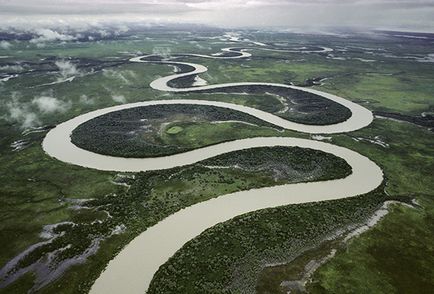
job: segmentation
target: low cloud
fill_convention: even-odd
[[[117,92],[112,90],[111,88],[105,85],[103,85],[103,87],[109,94],[114,102],[121,103],[126,103],[127,100],[126,99],[124,95],[117,94]]]
[[[32,0],[0,1],[0,22],[4,28],[8,25],[19,26],[27,29],[31,27],[43,27],[42,23],[54,25],[45,27],[63,27],[67,24],[82,28],[91,27],[98,22],[110,22],[163,23],[176,23],[205,24],[229,27],[282,27],[286,28],[311,27],[317,28],[342,26],[397,29],[402,28],[432,30],[434,23],[433,15],[434,11],[434,0],[246,0],[139,0],[96,0],[92,1],[78,0],[57,0],[53,6],[53,0]],[[40,32],[39,41],[44,42],[43,39],[70,40],[74,37],[53,31]],[[99,28],[102,35],[105,35],[104,29]]]
[[[120,82],[128,85],[131,84],[129,80],[121,73],[120,72],[115,70],[111,70],[103,69],[103,75],[106,77],[113,78],[119,80]]]
[[[39,125],[40,121],[36,113],[33,112],[28,104],[22,103],[19,100],[19,93],[13,92],[11,101],[6,103],[6,114],[4,117],[7,121],[14,122],[20,124],[20,128],[25,129],[33,127]]]
[[[18,92],[13,92],[9,100],[4,104],[5,108],[4,115],[1,117],[6,120],[6,121],[19,124],[21,129],[27,129],[41,125],[41,115],[44,115],[56,113],[62,113],[70,109],[72,105],[71,101],[66,102],[53,97],[48,94],[35,97],[30,101],[26,102],[22,102],[22,95]]]
[[[11,32],[23,31],[36,36],[31,42],[42,48],[49,41],[65,42],[86,37],[92,41],[110,35],[115,35],[126,31],[128,26],[132,28],[146,28],[154,26],[175,25],[180,28],[180,24],[203,24],[228,28],[251,27],[255,28],[294,29],[300,32],[330,32],[337,28],[356,28],[366,30],[377,29],[432,32],[434,27],[434,0],[250,0],[246,1],[236,0],[126,0],[122,1],[110,0],[96,0],[92,1],[76,0],[57,0],[54,6],[52,0],[16,0],[0,0],[0,25],[2,31]],[[83,32],[93,32],[89,36]]]
[[[288,1],[251,1],[229,0],[214,0],[212,1],[186,1],[185,4],[188,7],[195,9],[213,10],[218,9],[244,8],[252,8],[276,5],[283,5],[288,4]]]
[[[11,48],[12,46],[12,44],[10,42],[6,41],[1,41],[0,44],[0,48],[7,50]]]
[[[132,84],[129,78],[133,78],[133,79],[137,78],[137,76],[135,72],[131,70],[123,70],[123,71],[108,69],[103,69],[103,75],[106,77],[115,79],[126,85],[130,85]]]
[[[3,72],[20,72],[24,70],[24,67],[20,65],[7,65],[3,66],[0,66],[0,71]]]
[[[55,64],[59,69],[59,71],[63,79],[80,74],[80,72],[77,68],[75,64],[71,63],[70,61],[64,60],[59,60],[55,62]]]
[[[32,100],[32,104],[36,106],[40,112],[45,113],[43,114],[48,114],[56,112],[64,112],[70,108],[71,106],[71,102],[65,102],[56,98],[48,96],[39,96],[41,97],[36,97]]]
[[[170,57],[171,53],[171,49],[168,47],[156,47],[154,48],[153,49],[153,54],[161,56],[165,58]]]
[[[94,103],[96,102],[94,98],[91,98],[84,94],[80,96],[79,101],[80,103],[90,105],[96,104]]]
[[[124,95],[112,95],[113,102],[114,101],[118,103],[125,103],[126,101],[126,99]]]
[[[75,39],[75,37],[65,34],[59,33],[56,31],[49,29],[37,29],[36,32],[37,37],[30,40],[30,43],[37,44],[48,42],[59,41],[70,41]]]

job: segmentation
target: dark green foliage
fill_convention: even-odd
[[[347,120],[351,115],[351,111],[347,108],[335,102],[317,95],[299,90],[292,89],[273,86],[267,86],[251,85],[249,86],[235,86],[203,91],[205,93],[236,93],[261,94],[265,94],[270,93],[279,97],[288,108],[286,111],[273,113],[279,116],[294,122],[315,125],[325,125],[337,123]]]
[[[424,195],[419,198],[422,208],[415,209],[403,206],[397,206],[393,207],[388,217],[367,233],[354,240],[344,250],[340,250],[336,256],[318,270],[313,277],[313,281],[308,287],[309,293],[377,293],[384,294],[393,293],[430,294],[434,288],[434,250],[432,246],[434,242],[434,202],[432,196]]]
[[[224,108],[200,105],[192,105],[174,104],[172,105],[156,105],[144,107],[139,107],[112,112],[92,119],[82,124],[75,129],[71,135],[71,139],[74,144],[84,149],[101,154],[124,157],[145,157],[160,156],[178,153],[193,149],[192,147],[173,145],[167,145],[161,138],[162,134],[165,130],[165,125],[174,121],[206,122],[223,121],[240,121],[266,127],[275,128],[276,126],[261,120],[248,114]]]
[[[134,179],[128,176],[120,176],[121,182],[131,185],[127,191],[121,191],[79,204],[72,202],[70,207],[78,206],[71,212],[70,218],[74,225],[68,223],[56,227],[53,232],[60,235],[51,242],[38,247],[19,262],[17,269],[37,263],[42,258],[53,252],[57,252],[51,264],[54,268],[62,262],[77,262],[91,252],[85,266],[76,263],[77,272],[80,268],[86,271],[85,281],[78,280],[69,287],[71,293],[85,293],[91,285],[90,281],[96,279],[106,263],[124,246],[136,236],[159,221],[181,209],[202,201],[237,191],[297,182],[325,180],[344,177],[351,172],[350,166],[341,159],[333,155],[314,150],[286,147],[268,147],[233,152],[217,157],[215,163],[212,158],[193,165],[160,171],[144,172],[136,174]],[[60,278],[50,273],[56,282],[52,285],[71,279],[70,275],[75,275],[75,270],[67,272]],[[219,168],[206,167],[219,165],[226,166],[237,165],[237,167]],[[116,243],[116,248],[105,249],[111,241]],[[10,284],[5,290],[13,289],[15,284]],[[116,235],[120,228],[122,235]],[[101,242],[94,248],[94,242]],[[97,249],[97,254],[93,255]]]
[[[109,39],[96,42],[61,42],[47,43],[44,49],[24,41],[14,42],[11,50],[0,50],[2,56],[10,56],[0,60],[1,78],[17,71],[9,69],[6,65],[23,65],[23,74],[0,85],[0,134],[0,176],[2,184],[0,188],[0,236],[2,265],[34,243],[41,241],[39,234],[44,225],[67,221],[78,223],[77,228],[63,227],[67,235],[59,239],[57,249],[69,243],[75,247],[65,251],[63,257],[79,255],[90,241],[108,233],[123,221],[128,225],[124,233],[112,236],[101,243],[97,254],[89,257],[86,263],[72,267],[59,278],[41,289],[37,293],[86,293],[109,260],[145,228],[183,206],[238,190],[284,183],[272,177],[272,170],[246,166],[250,170],[232,169],[208,169],[202,166],[191,167],[178,178],[158,173],[140,175],[136,182],[129,180],[124,183],[132,184],[130,192],[122,192],[126,187],[111,185],[114,174],[68,165],[48,157],[40,148],[41,138],[24,136],[21,132],[24,117],[12,117],[9,107],[16,100],[16,109],[36,114],[38,121],[37,126],[54,125],[86,112],[114,105],[113,95],[124,95],[127,102],[173,98],[216,100],[241,104],[277,114],[285,108],[275,95],[243,95],[224,93],[190,93],[171,95],[151,89],[149,85],[157,76],[165,76],[173,73],[172,67],[156,64],[130,63],[126,60],[133,54],[145,54],[159,48],[168,49],[172,52],[193,52],[203,54],[218,53],[223,44],[214,42],[226,30],[205,30],[185,33],[177,29],[172,31],[165,29],[141,31],[133,38]],[[204,64],[210,71],[201,76],[211,84],[256,81],[310,85],[309,79],[328,77],[321,86],[315,85],[316,89],[339,95],[375,111],[393,113],[393,117],[417,123],[434,112],[434,88],[432,63],[416,61],[413,57],[423,58],[433,51],[431,40],[404,39],[391,36],[376,39],[361,35],[345,36],[291,34],[284,32],[243,31],[243,37],[270,44],[276,49],[308,48],[296,53],[264,51],[252,45],[253,58],[238,60],[220,60],[186,57],[180,60]],[[418,210],[395,208],[374,231],[360,238],[317,273],[311,292],[345,293],[423,293],[432,289],[433,202],[433,134],[411,124],[377,119],[371,126],[348,135],[334,135],[331,142],[354,150],[370,158],[383,168],[386,176],[388,194],[416,197],[423,206]],[[232,139],[271,135],[275,136],[277,132],[265,134],[257,127],[245,128],[238,124],[230,128],[215,140],[202,140],[199,145],[194,139],[208,137],[210,130],[217,133],[224,128],[194,127],[188,124],[178,136],[170,135],[174,146],[202,146],[222,141],[232,132]],[[58,80],[59,72],[53,61],[63,59],[70,60],[81,72],[73,81],[54,85],[40,86]],[[47,113],[38,109],[32,102],[35,97],[51,95],[71,107],[63,111]],[[34,274],[28,273],[9,287],[0,289],[1,293],[26,293],[34,286]],[[269,234],[255,218],[255,224],[247,225],[251,231],[240,230],[240,239],[248,241],[248,233],[257,236],[256,230]],[[90,210],[74,208],[67,198],[94,199]],[[336,209],[353,211],[371,205],[371,201],[355,201],[350,208],[336,204]],[[355,142],[354,137],[375,139],[379,135],[391,148],[385,148],[367,141]],[[10,143],[24,139],[29,145],[21,151],[12,151]],[[305,223],[308,231],[321,226],[322,216]],[[320,46],[334,47],[335,51],[330,54],[304,52],[308,50],[318,50]],[[229,268],[224,268],[222,272],[213,271],[216,280],[229,276]],[[249,275],[253,267],[234,264],[236,269]],[[313,210],[309,204],[301,207],[289,207],[301,215],[300,209]],[[321,118],[322,114],[308,108],[310,118]],[[242,249],[232,255],[240,254],[239,262],[248,261]],[[28,264],[37,259],[34,254],[22,262]],[[116,218],[109,218],[105,209],[111,209]],[[148,194],[147,185],[155,187],[154,193]],[[331,121],[338,117],[326,109]],[[303,180],[297,177],[284,179],[289,182]],[[90,225],[93,220],[103,220],[103,224]],[[294,136],[299,134],[285,132],[276,135]],[[286,220],[272,218],[273,223],[281,223]],[[371,59],[375,62],[364,62],[356,58]],[[54,248],[47,246],[43,254]],[[205,274],[210,270],[201,265]],[[292,218],[285,212],[280,216]],[[285,251],[288,244],[280,244]],[[148,58],[157,62],[161,58]],[[326,174],[334,170],[323,169]],[[84,94],[90,99],[81,99]]]
[[[348,199],[297,205],[292,205],[267,209],[243,215],[209,229],[196,238],[189,242],[162,266],[154,277],[149,289],[149,294],[166,293],[254,293],[257,277],[263,266],[268,263],[277,263],[290,260],[297,256],[297,252],[301,252],[315,245],[321,240],[350,224],[362,221],[370,215],[387,198],[380,188],[368,194]]]
[[[278,146],[276,147],[253,148],[240,151],[223,154],[200,163],[204,165],[236,167],[243,170],[252,171],[261,171],[262,173],[271,174],[276,179],[287,179],[296,176],[306,175],[304,177],[314,176],[321,180],[327,178],[342,178],[348,175],[350,171],[350,166],[342,159],[320,151],[311,149],[295,147],[290,148]],[[323,170],[327,170],[326,174]]]

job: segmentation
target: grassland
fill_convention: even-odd
[[[417,209],[401,206],[393,207],[390,215],[377,226],[360,237],[352,241],[347,247],[343,249],[331,260],[318,270],[308,288],[309,293],[341,293],[356,292],[361,293],[365,292],[376,293],[430,293],[434,286],[432,265],[434,261],[432,244],[434,240],[433,235],[433,202],[432,197],[422,196],[417,199],[423,208]]]
[[[4,264],[12,257],[39,240],[39,233],[44,225],[65,221],[71,218],[74,213],[68,207],[67,199],[96,198],[117,190],[108,180],[113,177],[113,173],[103,173],[62,163],[46,156],[40,146],[41,136],[33,136],[30,146],[18,153],[9,151],[10,147],[2,142],[1,165],[0,178],[2,182],[1,191],[1,240],[2,252],[0,256],[0,263]],[[10,139],[3,137],[3,141]]]
[[[324,125],[335,124],[347,120],[351,115],[351,111],[347,108],[335,102],[314,94],[294,89],[271,86],[257,85],[252,85],[248,86],[235,86],[222,89],[206,90],[201,93],[225,93],[232,94],[237,93],[243,95],[248,95],[253,94],[257,95],[261,94],[265,96],[273,96],[277,98],[282,106],[278,111],[273,112],[273,114],[291,121],[304,124],[313,125]]]
[[[69,221],[79,225],[59,227],[55,233],[65,232],[63,237],[24,260],[22,265],[27,265],[70,243],[72,247],[58,255],[61,261],[77,257],[96,240],[100,240],[96,254],[88,256],[85,263],[75,265],[40,289],[39,293],[85,293],[107,263],[127,243],[150,225],[185,206],[230,192],[292,181],[304,181],[304,177],[276,181],[274,174],[263,170],[214,169],[201,166],[156,173],[118,175],[114,173],[94,171],[61,163],[45,155],[40,146],[44,132],[25,134],[33,127],[54,125],[89,111],[122,103],[159,99],[212,99],[247,105],[271,112],[279,111],[282,105],[277,98],[269,95],[248,95],[188,93],[180,95],[163,93],[151,89],[148,84],[157,77],[173,73],[170,66],[127,63],[128,57],[144,53],[192,52],[204,54],[214,53],[232,44],[215,42],[204,37],[220,35],[221,31],[204,35],[202,39],[186,34],[157,32],[114,40],[46,44],[45,48],[39,48],[25,41],[14,42],[11,50],[0,49],[0,56],[11,56],[0,60],[1,72],[20,75],[0,84],[0,155],[0,220],[0,266],[33,244],[46,240],[39,236],[46,225]],[[378,119],[370,126],[357,132],[331,136],[332,143],[352,149],[372,159],[383,168],[386,176],[385,191],[394,199],[415,198],[422,206],[416,210],[396,205],[379,225],[338,250],[336,257],[320,267],[308,289],[314,293],[329,292],[392,292],[421,293],[432,288],[432,232],[434,149],[431,131],[410,124]],[[193,58],[187,60],[207,65],[209,72],[200,76],[210,83],[256,81],[302,84],[309,79],[320,77],[329,78],[315,88],[340,95],[376,111],[397,112],[412,116],[433,112],[432,63],[419,62],[408,55],[423,57],[432,52],[432,44],[415,40],[403,43],[396,39],[347,38],[285,34],[244,33],[251,39],[266,42],[286,42],[288,46],[327,46],[335,48],[333,54],[282,53],[253,49],[254,58],[246,60],[217,60]],[[343,201],[277,208],[240,217],[211,229],[187,246],[170,261],[170,265],[176,265],[176,276],[182,273],[187,275],[163,285],[161,289],[175,289],[182,286],[194,291],[206,286],[217,291],[255,287],[255,277],[261,277],[256,286],[261,293],[272,292],[280,282],[295,279],[309,261],[329,253],[335,244],[316,246],[306,240],[321,240],[329,231],[325,224],[347,227],[351,222],[351,213],[358,213],[355,222],[366,217],[387,197],[379,191],[373,194]],[[234,123],[217,124],[182,122],[167,125],[161,137],[165,144],[188,146],[192,148],[226,140],[258,136],[276,136],[276,130]],[[0,291],[4,293],[23,293],[35,286],[35,275],[30,272]],[[47,85],[63,77],[54,60],[68,60],[77,70],[74,81]],[[167,274],[172,272],[165,264],[153,284],[153,291],[169,280]],[[179,265],[190,265],[184,252],[192,252],[199,267],[186,271],[178,271]],[[268,267],[261,272],[261,265],[277,260],[283,263],[280,275]],[[54,98],[55,108],[40,107],[42,97]],[[293,132],[284,132],[277,135],[307,137]],[[300,240],[299,247],[287,241],[295,236]],[[5,66],[19,65],[23,68],[15,72]],[[323,171],[332,174],[334,159],[330,158],[331,166]],[[256,254],[246,255],[246,248],[252,248]],[[198,268],[209,274],[199,277]],[[236,244],[239,239],[245,240],[244,247]],[[216,242],[224,236],[229,243]],[[303,228],[308,231],[304,236],[299,235]],[[356,58],[377,60],[371,63]],[[296,224],[292,232],[287,224]],[[328,174],[317,174],[318,179]]]
[[[166,130],[166,133],[170,135],[175,135],[183,131],[184,129],[180,126],[174,126],[170,127],[170,128]]]
[[[316,245],[322,240],[335,234],[339,230],[345,230],[347,225],[362,221],[368,214],[373,212],[386,197],[381,190],[352,199],[311,204],[294,205],[264,210],[243,215],[209,229],[193,240],[188,243],[180,250],[157,272],[147,293],[254,293],[258,275],[263,267],[267,264],[277,264],[286,262],[294,258],[300,253]]]
[[[152,284],[151,293],[173,293],[180,289],[193,293],[213,293],[213,291],[239,292],[256,290],[260,293],[275,293],[276,289],[285,294],[284,288],[278,287],[282,282],[301,279],[305,266],[312,260],[318,260],[328,255],[333,248],[338,250],[337,257],[324,265],[314,277],[314,283],[307,288],[314,293],[345,293],[354,291],[388,293],[393,292],[424,293],[434,285],[427,267],[432,262],[429,257],[432,227],[432,186],[431,173],[434,163],[431,135],[429,131],[413,125],[386,120],[378,120],[370,127],[350,134],[333,136],[333,143],[349,147],[373,159],[382,166],[387,177],[385,190],[387,194],[377,193],[358,197],[354,200],[337,201],[333,203],[315,204],[321,216],[315,216],[310,224],[304,224],[300,228],[311,228],[318,231],[308,233],[306,239],[300,238],[293,240],[295,233],[289,229],[286,233],[273,231],[268,224],[273,224],[275,209],[245,215],[209,230],[185,246],[160,270]],[[415,209],[400,205],[394,206],[390,213],[380,225],[347,245],[338,243],[329,244],[322,242],[327,234],[321,230],[324,220],[333,220],[337,226],[344,231],[352,224],[364,221],[387,199],[395,199],[403,201],[416,198],[422,207]],[[356,142],[357,138],[373,138],[381,134],[382,140],[390,145],[386,147],[368,142]],[[347,214],[353,217],[352,221],[344,222],[334,215]],[[283,207],[279,210],[294,214],[298,216],[298,208]],[[283,241],[276,241],[280,246],[273,247],[273,242],[280,237],[280,233],[284,234]],[[288,247],[288,240],[292,240],[294,246],[301,244],[300,248]],[[279,229],[295,227],[288,222],[286,226],[280,225]],[[271,264],[282,264],[278,268],[266,266]],[[407,277],[399,283],[395,282],[403,275]],[[239,250],[233,250],[235,243],[240,244]],[[410,141],[409,134],[414,135],[418,138]],[[388,286],[383,288],[385,278],[389,282]],[[352,206],[351,201],[360,201],[357,205]],[[336,210],[327,211],[328,204]],[[288,217],[282,217],[281,221],[288,221]],[[299,213],[306,213],[303,208]],[[277,236],[270,236],[271,231]],[[337,229],[331,225],[329,229]],[[282,247],[287,250],[279,251]],[[202,274],[209,271],[209,275]],[[358,213],[352,210],[359,209]],[[256,219],[261,214],[260,220]]]
[[[425,129],[409,124],[386,120],[377,120],[370,127],[348,135],[334,136],[333,142],[353,149],[373,159],[382,166],[387,177],[385,190],[389,195],[401,200],[414,199],[420,204],[416,209],[401,205],[392,206],[390,212],[376,227],[345,244],[324,244],[299,256],[295,260],[281,266],[265,268],[257,285],[259,293],[273,293],[279,291],[284,294],[286,289],[279,286],[283,281],[298,280],[305,270],[305,266],[312,260],[319,260],[329,254],[331,249],[337,249],[337,254],[314,274],[312,283],[307,285],[308,293],[346,293],[350,292],[377,293],[428,293],[425,289],[431,289],[434,284],[430,270],[427,270],[427,264],[431,264],[429,252],[431,243],[433,198],[432,173],[434,162],[431,133]],[[367,142],[355,142],[355,138],[373,138],[381,134],[383,141],[388,142],[389,148]]]
[[[189,150],[239,138],[237,135],[256,131],[266,133],[270,135],[279,135],[283,130],[279,127],[261,120],[251,115],[229,109],[202,105],[188,105],[156,105],[144,107],[138,107],[112,112],[92,119],[78,126],[71,135],[71,141],[78,147],[101,154],[125,157],[147,157],[169,155],[184,152]],[[200,126],[202,132],[198,133],[193,130],[195,126]],[[231,132],[231,128],[238,131]]]
[[[115,192],[77,202],[69,199],[58,210],[70,212],[62,217],[43,219],[48,223],[71,222],[58,225],[53,232],[58,235],[50,243],[44,244],[23,257],[17,259],[17,264],[10,270],[35,266],[35,281],[28,275],[17,275],[17,280],[1,290],[7,293],[19,293],[25,289],[37,290],[42,293],[82,293],[86,292],[109,260],[134,237],[145,229],[178,210],[198,202],[236,191],[303,181],[324,180],[345,177],[350,171],[350,167],[340,159],[322,152],[297,148],[275,148],[241,151],[223,155],[194,165],[165,171],[141,173],[134,175],[122,175],[112,176],[112,180],[121,187]],[[7,247],[9,251],[2,251],[5,263],[30,245],[39,241],[37,237],[31,240],[27,234],[22,233],[24,247]],[[38,271],[44,264],[54,269],[64,262],[74,266],[66,272],[46,271]],[[22,223],[6,224],[15,230],[24,228]],[[60,291],[56,288],[67,281],[70,286]],[[241,161],[246,158],[252,159],[252,163],[246,165]],[[55,258],[47,261],[43,258],[50,254]],[[6,242],[9,231],[5,231],[4,240]],[[83,257],[87,261],[84,266],[80,261]],[[15,276],[14,271],[10,271],[8,277]],[[37,223],[31,222],[33,226],[39,227]],[[29,228],[40,233],[35,227]],[[59,202],[58,197],[52,202]],[[217,168],[209,166],[222,166]]]
[[[429,264],[432,264],[431,254],[432,234],[433,189],[432,172],[434,164],[432,133],[407,123],[398,123],[391,121],[377,121],[371,128],[357,132],[357,136],[361,135],[368,137],[381,133],[387,137],[386,141],[390,142],[390,148],[374,148],[368,144],[362,144],[355,146],[354,141],[344,137],[338,138],[342,144],[353,148],[376,160],[384,169],[388,179],[387,192],[392,195],[409,196],[415,199],[421,205],[416,210],[403,206],[397,206],[392,209],[389,215],[372,230],[355,239],[345,248],[338,252],[336,257],[319,269],[312,284],[308,289],[315,293],[333,292],[342,293],[349,291],[363,291],[383,293],[428,293],[434,284]],[[340,289],[332,288],[336,285],[340,285]],[[348,265],[352,270],[348,272]]]

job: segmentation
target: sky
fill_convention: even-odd
[[[132,21],[154,23],[186,23],[203,24],[222,27],[259,27],[300,28],[312,29],[326,27],[350,27],[434,32],[434,0],[249,0],[245,1],[233,0],[129,0],[120,1],[116,0],[0,0],[0,25],[32,26],[57,25],[63,24],[74,25],[112,21],[120,22],[125,21]]]

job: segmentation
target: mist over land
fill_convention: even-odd
[[[422,293],[434,288],[433,222],[434,218],[434,178],[434,96],[434,1],[381,0],[184,0],[92,0],[0,0],[0,249],[0,293],[92,294],[97,293],[199,294],[206,293]]]
[[[261,28],[293,28],[309,31],[333,27],[342,27],[414,31],[432,31],[434,26],[434,1],[430,0],[409,1],[405,0],[350,0],[346,1],[336,0],[275,0],[269,1],[257,0],[253,1],[225,0],[190,0],[186,1],[168,0],[155,1],[147,0],[130,0],[122,1],[102,0],[90,1],[78,0],[74,1],[62,0],[56,2],[45,0],[32,1],[28,0],[11,1],[7,0],[0,0],[0,22],[3,28],[8,26],[19,27],[28,29],[46,27],[60,27],[69,26],[82,29],[104,23],[115,23],[177,24],[182,23],[201,24],[228,28],[238,27]]]

